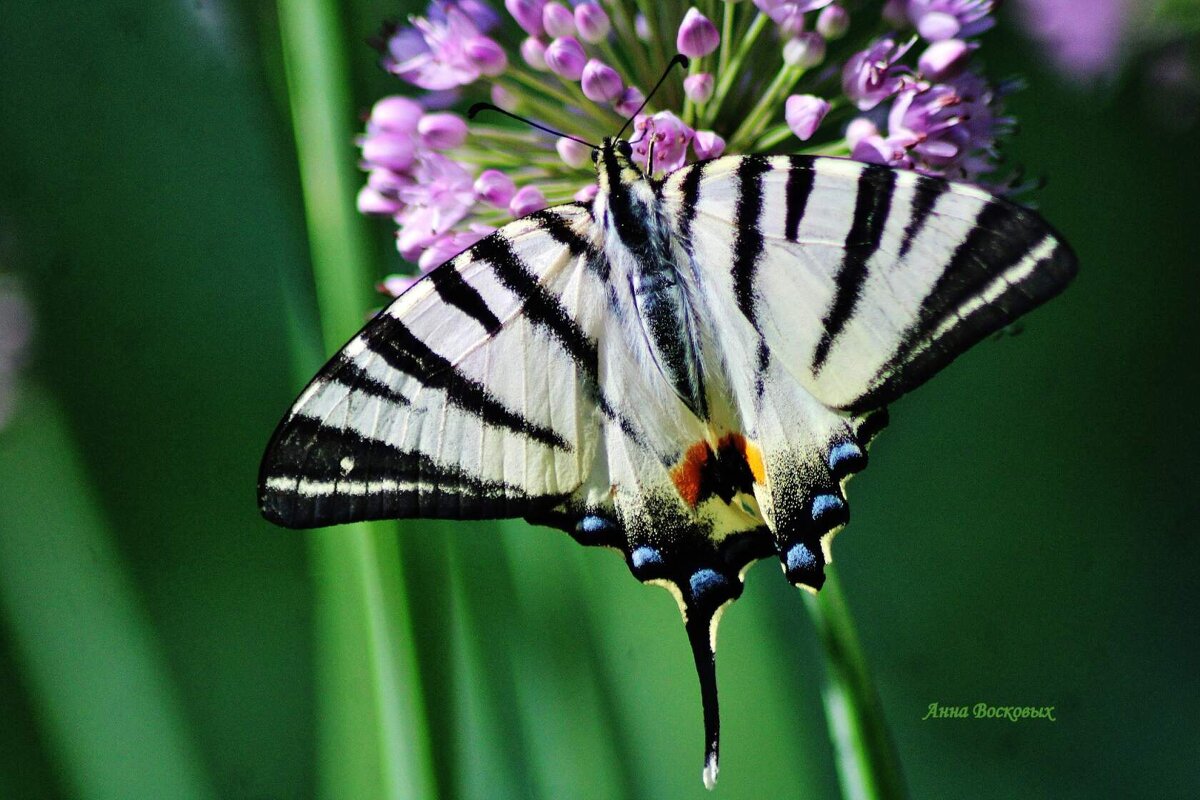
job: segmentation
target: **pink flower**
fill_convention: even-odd
[[[781,34],[788,37],[796,36],[805,30],[804,13],[826,7],[833,0],[754,0],[755,5],[770,17],[779,27]]]
[[[531,67],[539,71],[546,71],[548,68],[545,57],[546,47],[540,40],[535,37],[531,36],[523,40],[520,46],[520,50],[523,60]]]
[[[544,6],[542,20],[544,29],[549,37],[556,38],[566,36],[572,36],[576,35],[574,16],[572,12],[560,3],[551,1]]]
[[[398,197],[406,206],[396,217],[401,227],[397,240],[397,247],[405,258],[413,261],[422,250],[464,218],[476,201],[472,177],[463,166],[439,154],[426,151],[419,155],[412,171],[415,183],[399,190]]]
[[[679,27],[676,44],[678,52],[692,58],[698,58],[709,54],[716,50],[720,42],[720,35],[713,23],[693,6],[686,13]]]
[[[639,115],[634,124],[636,139],[632,142],[634,154],[645,164],[648,156],[650,143],[653,142],[653,164],[646,170],[651,173],[674,171],[682,167],[686,160],[687,149],[695,132],[670,111],[662,111],[650,117]]]
[[[412,165],[416,150],[413,138],[410,134],[399,134],[386,131],[370,132],[360,140],[362,156],[367,167],[381,167],[396,171],[405,171]]]
[[[643,93],[637,87],[627,87],[614,105],[614,109],[620,114],[626,117],[630,116],[637,112],[646,99]]]
[[[419,123],[418,128],[421,144],[425,147],[436,150],[447,150],[459,147],[467,139],[468,129],[466,122],[460,117],[452,113],[444,112],[424,115]]]
[[[506,208],[516,191],[515,184],[511,177],[496,169],[484,170],[476,180],[473,187],[477,195],[486,202],[497,207]]]
[[[582,91],[587,98],[595,102],[609,102],[619,97],[623,91],[622,79],[617,71],[611,67],[596,59],[590,59],[582,71]]]
[[[810,32],[800,34],[789,40],[785,45],[783,51],[783,60],[789,65],[805,69],[819,65],[824,60],[826,53],[826,41],[819,33]]]
[[[481,46],[476,40],[485,39],[472,21],[455,6],[448,6],[445,11],[445,21],[439,22],[417,17],[413,21],[413,27],[401,28],[388,40],[384,68],[421,88],[435,91],[449,89],[469,84],[478,79],[481,73],[479,65],[473,60],[467,46],[474,42],[477,55]]]
[[[543,9],[547,0],[505,0],[505,7],[524,31],[531,36],[539,36],[544,33],[543,22]]]
[[[931,43],[918,59],[918,69],[922,76],[935,80],[942,80],[953,76],[961,72],[965,65],[971,51],[972,47],[960,39],[947,39]]]
[[[465,232],[456,232],[447,234],[438,238],[422,252],[418,259],[418,267],[423,271],[427,272],[439,266],[475,244],[483,238],[494,229],[483,226],[472,226],[472,230]]]
[[[692,147],[697,159],[704,160],[719,157],[724,152],[726,143],[723,138],[712,131],[696,131],[692,141]]]
[[[599,43],[607,37],[611,27],[611,22],[606,12],[597,4],[593,2],[585,2],[575,8],[574,14],[575,22],[581,38],[590,43]]]
[[[896,93],[905,85],[905,73],[903,68],[895,66],[913,44],[898,45],[890,38],[885,37],[875,43],[868,49],[857,53],[848,60],[843,70],[843,91],[862,110],[869,110]]]
[[[420,104],[406,97],[398,96],[390,96],[381,99],[374,104],[368,120],[368,130],[375,129],[398,133],[411,133],[415,131],[424,110]]]
[[[556,150],[564,162],[569,166],[575,168],[581,168],[590,161],[590,149],[585,145],[571,139],[559,138],[556,143]]]
[[[547,203],[543,194],[537,186],[528,185],[519,189],[510,202],[509,209],[514,218],[522,217],[546,207]]]
[[[684,81],[684,90],[686,97],[696,103],[703,103],[710,99],[714,90],[714,79],[712,73],[701,73],[687,77]]]
[[[845,35],[850,25],[850,17],[848,13],[843,7],[836,5],[830,5],[821,10],[817,20],[816,27],[817,32],[827,39],[832,40],[839,39]]]
[[[792,95],[787,98],[785,105],[785,118],[788,126],[795,135],[803,141],[810,139],[830,109],[830,103],[824,99],[811,95]]]
[[[507,55],[502,47],[495,41],[485,36],[478,36],[468,42],[466,46],[467,56],[482,75],[493,77],[501,75],[508,66]]]
[[[922,37],[930,41],[939,41],[952,38],[967,38],[979,35],[992,27],[996,21],[990,15],[993,9],[993,0],[908,0],[907,10],[908,16]]]
[[[582,76],[587,57],[582,46],[575,38],[568,36],[557,38],[546,48],[545,55],[546,64],[552,72],[572,81],[578,81]]]
[[[578,202],[585,203],[591,202],[598,193],[599,189],[597,183],[592,183],[583,187],[574,194],[573,199]]]

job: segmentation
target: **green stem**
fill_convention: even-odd
[[[326,797],[437,797],[419,673],[410,628],[409,604],[401,569],[397,526],[356,524],[309,534],[316,600],[317,694],[317,761],[319,792]],[[339,346],[360,326],[371,301],[369,290],[373,277],[361,221],[354,210],[355,174],[349,122],[355,118],[337,3],[332,0],[278,0],[282,48],[322,333],[327,352]],[[297,365],[306,378],[312,371]]]
[[[755,17],[749,28],[739,43],[738,49],[721,74],[713,96],[707,105],[704,116],[704,127],[711,128],[727,95],[734,83],[741,69],[742,63],[750,52],[757,39],[769,22],[769,17],[764,13],[760,11]]]
[[[826,567],[826,584],[816,596],[806,593],[805,602],[816,626],[826,655],[826,684],[822,693],[843,796],[847,800],[889,800],[908,797],[895,749],[886,726],[881,703],[873,683],[837,576],[831,567]]]
[[[734,32],[734,25],[737,3],[725,1],[723,5],[722,30],[716,71],[716,75],[723,75],[727,69]]]
[[[761,130],[778,108],[780,98],[790,90],[804,73],[804,69],[783,65],[752,110],[744,117],[743,121],[729,140],[730,151],[736,151],[747,146]]]

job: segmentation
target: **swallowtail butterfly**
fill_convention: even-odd
[[[629,142],[610,138],[594,151],[599,189],[594,201],[547,208],[506,225],[420,280],[361,330],[311,381],[275,432],[260,470],[260,504],[265,518],[281,526],[304,528],[383,518],[518,518],[562,529],[583,544],[617,548],[636,579],[668,588],[681,609],[699,675],[705,723],[705,784],[716,780],[719,724],[714,656],[716,626],[723,608],[742,594],[744,572],[757,559],[777,557],[789,582],[814,592],[822,586],[832,537],[849,520],[844,482],[867,465],[867,444],[886,422],[886,405],[923,383],[966,349],[1060,292],[1078,270],[1073,252],[1037,214],[968,185],[843,159],[799,156],[730,156],[686,166],[656,181],[633,164]]]

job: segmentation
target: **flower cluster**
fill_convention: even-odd
[[[504,0],[503,11],[484,0],[435,0],[424,15],[387,31],[380,41],[384,67],[420,91],[412,97],[386,97],[373,107],[360,143],[367,182],[359,196],[360,211],[394,218],[400,254],[426,271],[455,255],[504,222],[558,202],[590,199],[596,192],[589,148],[575,139],[594,142],[616,133],[631,116],[634,157],[653,176],[727,152],[798,152],[846,156],[984,184],[996,164],[994,144],[1009,126],[999,107],[1003,92],[983,77],[974,60],[978,36],[993,26],[993,0],[898,0],[854,4],[854,13],[832,0],[760,0],[703,4],[705,11],[677,0],[649,4],[624,0]],[[499,116],[469,122],[446,108],[484,99],[565,135],[559,139],[536,129],[515,127]],[[646,95],[676,51],[691,59],[683,80],[667,80],[645,109]],[[402,292],[413,278],[396,276],[384,283],[390,293]]]

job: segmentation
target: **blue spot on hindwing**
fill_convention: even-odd
[[[864,454],[860,447],[853,442],[845,441],[835,445],[830,451],[828,457],[828,464],[830,469],[836,471],[839,467],[849,462],[855,461],[861,458]]]
[[[812,517],[814,521],[818,521],[823,517],[831,512],[835,512],[844,508],[844,502],[838,495],[832,494],[822,494],[814,498],[812,506]]]
[[[646,546],[642,546],[633,550],[630,557],[631,562],[635,569],[640,569],[647,565],[659,565],[663,563],[663,559],[661,553],[656,549]]]
[[[787,567],[789,572],[804,571],[810,571],[817,568],[819,565],[814,553],[804,544],[798,543],[791,548],[787,553],[786,560]]]
[[[690,578],[689,583],[693,597],[700,597],[715,587],[724,583],[726,579],[719,573],[711,569],[704,568],[696,571]]]
[[[578,529],[581,533],[590,534],[594,534],[606,532],[613,527],[611,522],[597,515],[587,515],[582,517],[578,524]]]

